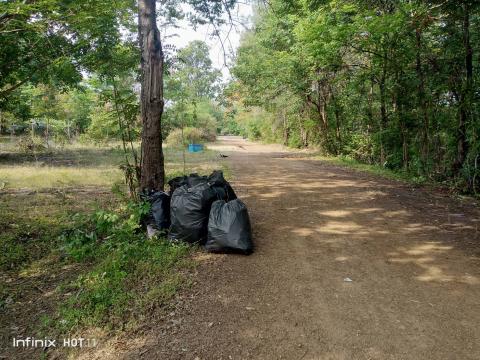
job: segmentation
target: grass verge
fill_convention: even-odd
[[[417,176],[407,172],[403,171],[394,171],[387,168],[382,167],[378,165],[373,165],[361,163],[355,160],[348,157],[340,156],[336,156],[315,155],[313,159],[322,161],[330,163],[334,165],[346,167],[360,171],[366,172],[377,176],[389,179],[407,182],[413,184],[420,185],[425,184],[428,182],[426,178],[422,176]]]
[[[99,146],[68,146],[43,152],[33,156],[21,153],[11,147],[0,153],[0,300],[0,339],[0,358],[30,359],[44,356],[42,349],[22,351],[11,347],[11,338],[17,336],[50,336],[88,333],[99,328],[102,335],[108,337],[113,332],[131,329],[162,313],[171,298],[181,288],[189,285],[191,274],[196,263],[191,255],[195,248],[170,243],[161,238],[147,239],[138,225],[138,219],[146,209],[127,202],[112,194],[111,188],[121,188],[122,175],[119,169],[123,155],[117,144]],[[167,148],[165,152],[166,171],[169,178],[191,172],[206,174],[215,169],[226,169],[216,152],[209,150],[193,154],[185,153],[185,163],[182,149]]]

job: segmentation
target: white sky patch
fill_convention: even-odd
[[[234,20],[234,25],[226,24],[220,30],[221,42],[217,36],[213,37],[211,35],[214,29],[211,25],[198,26],[195,31],[187,20],[178,21],[178,28],[168,28],[161,36],[165,38],[164,43],[173,45],[178,49],[185,47],[190,42],[196,40],[205,41],[209,47],[211,59],[214,67],[221,70],[223,75],[223,79],[226,80],[230,78],[230,73],[228,67],[232,63],[232,59],[239,45],[242,32],[249,26],[253,12],[252,4],[237,4],[236,8],[232,10],[231,14]],[[227,66],[225,66],[225,56],[227,61]]]

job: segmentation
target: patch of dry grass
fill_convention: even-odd
[[[122,181],[122,173],[119,168],[111,167],[64,167],[42,166],[27,166],[21,165],[19,166],[9,166],[0,168],[0,183],[4,183],[4,189],[16,189],[23,188],[36,189],[89,186],[108,187],[114,183]]]
[[[92,144],[72,143],[60,148],[50,149],[40,153],[22,153],[11,143],[3,143],[0,149],[0,189],[30,189],[34,190],[71,187],[90,187],[109,188],[115,183],[123,182],[123,174],[119,167],[124,161],[123,150],[118,142],[111,143],[96,145]],[[226,168],[219,162],[218,152],[207,150],[197,153],[189,153],[177,147],[171,147],[165,146],[164,150],[166,173],[171,177],[186,173],[197,172],[205,174],[219,168]],[[185,165],[183,160],[185,155]]]

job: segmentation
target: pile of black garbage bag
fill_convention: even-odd
[[[208,252],[235,252],[247,254],[253,252],[252,232],[247,207],[236,195],[229,183],[225,180],[222,171],[217,170],[208,176],[201,176],[195,173],[188,176],[177,177],[169,181],[170,192],[157,192],[147,195],[146,199],[151,203],[151,213],[146,222],[150,226],[161,232],[168,232],[168,238],[172,241],[177,241],[202,244]]]

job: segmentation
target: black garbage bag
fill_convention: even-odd
[[[217,194],[219,199],[222,199],[226,201],[229,201],[237,199],[237,197],[233,189],[230,185],[225,179],[223,175],[223,172],[219,170],[215,170],[208,178],[208,181]]]
[[[220,200],[213,202],[209,216],[208,229],[208,238],[204,248],[210,252],[237,252],[246,254],[250,254],[253,250],[252,234],[250,221],[246,205],[241,200],[238,199],[227,202]]]
[[[174,191],[178,188],[182,186],[187,184],[187,182],[188,176],[181,176],[173,178],[169,181],[168,182],[170,189],[170,195],[173,195]]]
[[[151,206],[149,214],[140,220],[142,224],[144,226],[150,227],[155,230],[165,231],[169,229],[170,223],[170,196],[166,193],[161,191],[155,192],[151,191],[151,192],[141,194],[141,198],[145,201],[150,203]]]
[[[151,213],[154,221],[155,227],[159,230],[168,230],[170,226],[170,197],[167,193],[163,192],[157,192],[152,195],[150,199],[151,203]]]
[[[196,173],[191,173],[187,178],[187,183],[189,187],[192,187],[198,185],[198,184],[207,182],[208,180],[207,176],[201,176]]]
[[[173,195],[174,191],[178,188],[182,186],[187,185],[190,187],[197,185],[200,183],[208,181],[208,180],[207,176],[201,176],[196,173],[191,173],[190,175],[186,176],[186,175],[173,178],[168,183],[170,187],[170,194]]]
[[[171,224],[170,228],[169,239],[173,241],[181,241],[191,243],[205,243],[207,235],[208,218],[212,202],[217,199],[217,195],[208,182],[205,181],[191,187],[184,185],[176,189],[172,196],[171,203]]]
[[[201,176],[194,172],[188,176],[177,177],[169,181],[172,196],[171,203],[171,222],[169,238],[175,241],[183,241],[191,243],[205,243],[207,235],[208,221],[211,205],[216,200],[222,200],[229,201],[237,198],[235,193],[229,183],[224,179],[222,171],[216,170],[209,176]]]

